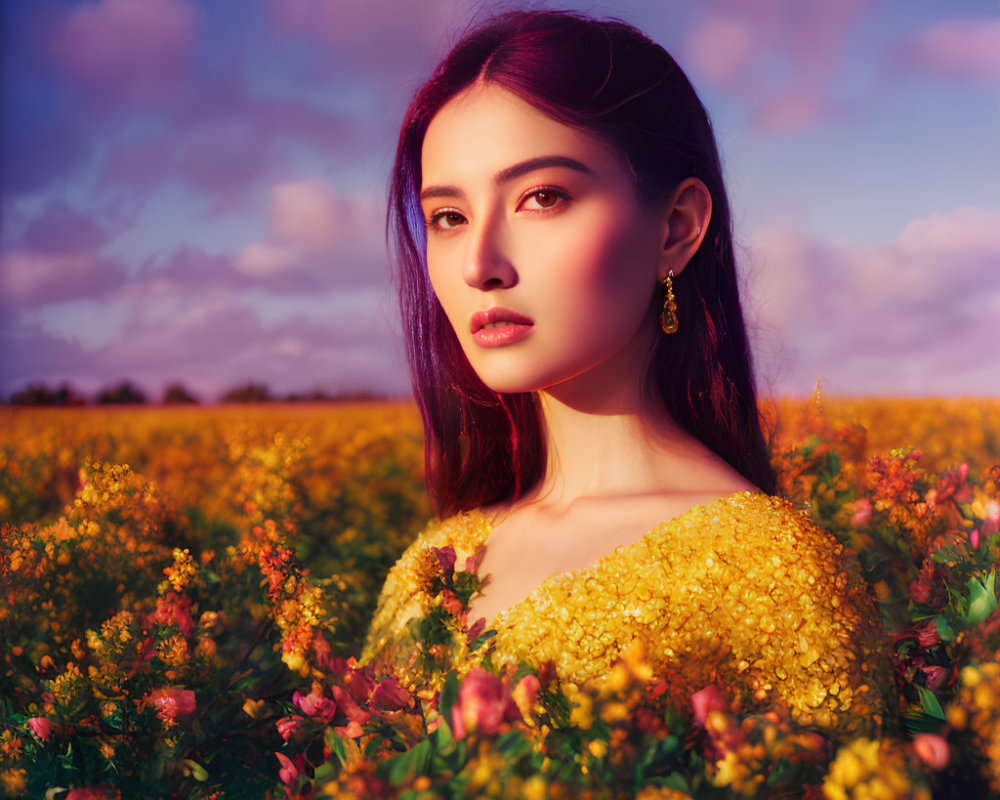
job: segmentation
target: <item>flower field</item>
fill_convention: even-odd
[[[415,652],[407,675],[356,661],[386,571],[432,514],[422,484],[421,430],[410,404],[104,409],[0,409],[0,795],[46,798],[580,797],[701,798],[747,797],[924,798],[1000,796],[1000,626],[995,579],[1000,552],[1000,402],[980,400],[831,400],[769,403],[762,409],[783,491],[856,553],[879,606],[899,693],[899,730],[880,740],[834,740],[794,725],[781,707],[762,715],[743,713],[740,695],[713,684],[690,693],[651,672],[641,651],[631,648],[604,679],[579,686],[562,682],[546,666],[493,669],[488,655],[470,668],[463,655],[489,647],[490,633],[467,618],[467,604],[480,585],[474,564],[459,564],[447,548],[434,552],[426,574],[445,601],[419,621],[426,646]]]

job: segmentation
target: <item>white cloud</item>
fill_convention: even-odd
[[[264,242],[251,244],[244,248],[236,260],[236,268],[247,275],[258,278],[265,278],[277,275],[296,265],[301,255],[299,249],[290,245],[268,243]]]
[[[970,19],[942,22],[920,33],[909,42],[909,49],[917,61],[929,70],[949,77],[977,80],[989,83],[1000,82],[1000,19]]]
[[[876,246],[838,245],[813,240],[797,230],[776,228],[761,231],[752,238],[748,307],[757,330],[757,345],[764,372],[779,392],[806,392],[818,374],[833,382],[835,390],[874,393],[1000,393],[1000,370],[995,369],[1000,327],[1000,211],[966,207],[948,214],[934,214],[909,223],[895,242]],[[993,364],[992,379],[986,378],[985,364]]]
[[[352,210],[346,202],[336,196],[328,183],[319,179],[307,179],[282,184],[273,188],[270,214],[270,234],[275,240],[299,246],[305,251],[322,252],[329,251],[337,241],[342,226],[352,214]]]
[[[367,197],[338,193],[325,179],[307,178],[277,185],[272,188],[268,217],[268,230],[263,240],[246,245],[236,259],[236,268],[246,275],[262,279],[270,279],[297,274],[321,274],[328,280],[334,273],[343,276],[363,263],[372,261],[371,253],[359,252],[359,245],[371,251],[371,244],[381,240],[382,220],[375,201]]]
[[[59,64],[75,78],[100,90],[129,96],[147,95],[177,80],[194,45],[198,28],[198,10],[189,0],[100,0],[76,5],[65,17],[51,39],[50,47]]]
[[[63,302],[81,297],[92,297],[102,294],[122,281],[121,271],[115,266],[102,260],[93,253],[81,251],[60,253],[41,253],[28,250],[15,250],[0,255],[0,297],[3,303],[24,308],[32,306]]]

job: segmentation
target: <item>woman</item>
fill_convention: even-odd
[[[401,130],[390,200],[402,312],[416,396],[425,422],[427,482],[441,518],[406,553],[386,580],[366,654],[403,664],[410,646],[406,621],[434,604],[416,575],[433,547],[453,546],[462,558],[478,552],[485,588],[471,602],[470,619],[482,618],[495,630],[494,659],[552,663],[570,681],[600,676],[630,642],[641,641],[655,667],[696,689],[716,679],[740,689],[752,704],[784,703],[799,721],[832,730],[879,724],[885,708],[875,615],[852,564],[833,540],[772,493],[775,485],[759,423],[747,339],[739,302],[727,199],[710,122],[690,83],[666,51],[626,24],[552,12],[512,12],[490,20],[461,40],[415,96]]]

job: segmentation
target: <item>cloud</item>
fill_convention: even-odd
[[[199,18],[196,6],[186,0],[99,0],[79,4],[72,8],[53,32],[49,42],[50,50],[57,63],[71,78],[106,97],[153,99],[177,85],[182,77],[197,38]]]
[[[965,207],[949,214],[933,214],[907,224],[895,242],[876,246],[838,245],[811,240],[797,231],[775,228],[759,232],[751,242],[750,309],[757,328],[758,352],[781,392],[808,392],[819,374],[843,391],[896,394],[963,393],[995,394],[1000,392],[1000,375],[986,367],[996,363],[995,348],[1000,332],[1000,211]]]
[[[468,5],[460,0],[425,0],[419,3],[401,3],[396,0],[268,0],[268,10],[278,29],[288,36],[299,36],[321,42],[331,68],[351,70],[351,74],[376,83],[390,81],[395,85],[403,75],[419,75],[428,69],[439,43],[443,27],[459,28],[462,20],[471,18]]]
[[[125,187],[133,191],[148,192],[174,178],[216,200],[209,214],[244,212],[258,187],[276,181],[288,173],[288,151],[299,157],[308,152],[328,163],[351,162],[367,146],[358,121],[341,112],[317,108],[305,100],[250,97],[242,86],[225,82],[187,87],[190,95],[164,112],[162,131],[113,143],[101,180],[105,186]]]
[[[0,352],[3,356],[0,360],[0,390],[5,395],[23,388],[33,381],[47,381],[51,384],[60,384],[66,381],[76,383],[88,391],[98,388],[92,379],[96,368],[92,355],[85,351],[77,339],[52,335],[37,326],[15,328],[0,324]]]
[[[747,76],[748,69],[757,69],[759,56],[755,44],[755,37],[752,22],[742,15],[724,13],[704,14],[696,21],[687,39],[686,49],[691,68],[698,71],[706,80],[723,87],[739,87]]]
[[[123,282],[123,272],[117,265],[100,259],[88,253],[44,254],[21,251],[11,251],[0,256],[0,295],[4,304],[19,308],[47,305],[85,297],[92,298],[101,295]]]
[[[318,286],[383,285],[388,274],[381,246],[382,216],[375,201],[368,197],[335,192],[327,180],[316,178],[306,178],[276,185],[272,188],[267,233],[263,240],[245,246],[235,260],[235,268],[245,276],[288,288],[309,289],[313,283]]]
[[[21,248],[41,253],[67,253],[83,250],[96,250],[104,246],[108,241],[108,234],[90,219],[81,215],[64,203],[57,200],[50,204],[43,213],[29,225],[18,243]]]
[[[55,183],[65,182],[83,163],[90,153],[90,143],[79,129],[63,120],[58,122],[36,110],[28,109],[21,103],[9,102],[5,99],[0,120],[0,162],[2,173],[3,194],[9,198],[35,193]]]
[[[0,304],[10,309],[22,309],[58,303],[84,297],[101,297],[125,282],[126,276],[121,266],[101,256],[101,251],[109,239],[105,231],[61,202],[55,202],[39,217],[29,225],[20,239],[0,255]]]
[[[348,204],[335,196],[328,182],[318,179],[305,179],[282,184],[274,187],[270,216],[271,233],[277,240],[299,246],[307,251],[322,252],[330,250],[339,237],[341,227],[352,210]]]
[[[940,76],[962,80],[969,80],[992,84],[1000,83],[1000,20],[990,19],[946,21],[920,32],[904,42],[901,49],[905,58],[931,72]]]
[[[836,113],[840,104],[833,96],[832,90],[842,65],[849,34],[871,0],[847,0],[835,3],[803,3],[798,0],[723,0],[705,8],[694,19],[684,45],[684,60],[696,75],[747,104],[755,127],[770,133],[788,133],[813,127]]]
[[[206,396],[215,397],[226,389],[251,379],[267,383],[277,392],[302,391],[317,386],[332,390],[367,388],[396,393],[405,391],[405,380],[391,331],[379,312],[381,300],[378,291],[331,292],[326,295],[329,313],[320,320],[297,312],[265,324],[253,304],[228,291],[215,290],[193,297],[174,289],[148,295],[134,306],[133,313],[116,340],[90,354],[99,374],[110,376],[127,375],[144,386],[156,387],[177,376]]]
[[[299,260],[300,254],[297,248],[287,245],[262,242],[249,245],[245,247],[238,257],[236,263],[237,269],[248,276],[259,278],[266,278],[284,273],[295,267]]]

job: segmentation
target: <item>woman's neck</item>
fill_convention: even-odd
[[[725,493],[750,485],[723,460],[675,422],[659,402],[645,397],[637,375],[643,374],[644,364],[631,363],[638,358],[617,358],[540,394],[548,454],[545,476],[524,501],[538,502],[555,511],[568,509],[577,500],[685,492],[702,493]]]

